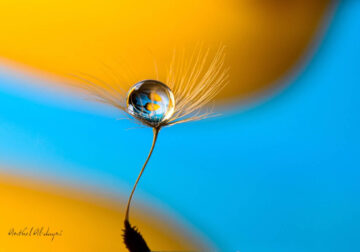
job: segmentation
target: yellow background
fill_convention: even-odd
[[[151,1],[143,0],[133,1],[129,0],[115,1],[106,0],[98,1],[83,1],[14,0],[0,2],[0,56],[32,71],[36,70],[63,77],[80,72],[89,73],[107,81],[111,73],[104,71],[103,62],[111,67],[118,76],[127,75],[131,77],[121,79],[119,85],[131,85],[135,83],[128,83],[156,77],[154,73],[154,60],[159,68],[159,79],[163,80],[174,49],[191,51],[199,42],[206,48],[214,48],[220,43],[227,46],[227,65],[231,67],[230,78],[230,85],[218,96],[222,99],[238,99],[251,96],[276,84],[296,63],[311,45],[325,17],[330,4],[330,0],[226,0],[213,0]]]

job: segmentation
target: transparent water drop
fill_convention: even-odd
[[[173,115],[175,106],[175,101],[174,96],[170,88],[161,82],[154,80],[145,80],[136,84],[129,90],[127,98],[127,104],[128,112],[135,117],[153,127],[159,126],[160,124],[169,119]]]

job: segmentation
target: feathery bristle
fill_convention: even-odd
[[[183,49],[179,54],[174,50],[173,57],[168,70],[165,84],[168,85],[174,94],[176,104],[174,113],[172,117],[161,125],[161,127],[192,121],[200,120],[208,117],[212,114],[212,110],[203,111],[204,107],[225,87],[228,81],[228,75],[229,69],[225,67],[225,46],[220,46],[212,59],[209,57],[210,49],[205,49],[200,45],[194,49],[189,58]],[[90,94],[93,100],[113,106],[128,114],[126,104],[127,92],[121,87],[129,80],[129,76],[125,73],[129,68],[122,68],[121,74],[117,71],[105,64],[103,64],[104,69],[110,74],[112,80],[106,82],[88,74],[82,73],[73,76],[78,80],[74,85],[80,88],[88,94]],[[155,74],[159,76],[159,70],[155,61]],[[140,123],[150,126],[145,122],[140,120]],[[127,83],[129,87],[135,83]]]
[[[176,102],[175,112],[168,125],[185,122],[199,120],[208,117],[212,111],[204,112],[200,110],[206,105],[220,92],[222,88],[226,86],[228,79],[228,73],[229,69],[224,67],[225,63],[225,47],[221,45],[210,63],[207,63],[209,58],[209,49],[204,52],[203,48],[201,46],[193,52],[188,62],[185,62],[184,55],[184,51],[178,58],[175,51],[169,71],[167,79],[167,83],[172,90],[174,94]]]

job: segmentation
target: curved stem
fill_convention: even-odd
[[[131,201],[136,188],[139,181],[142,175],[149,160],[151,156],[155,146],[157,138],[160,128],[153,128],[153,138],[152,145],[147,158],[140,172],[134,185],[130,195],[127,203],[126,210],[125,221],[128,221],[129,219],[129,213]]]

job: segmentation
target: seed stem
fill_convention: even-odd
[[[146,160],[141,170],[133,187],[127,203],[126,210],[125,221],[129,221],[129,213],[131,201],[134,193],[136,189],[138,183],[142,175],[149,160],[151,156],[155,146],[157,140],[158,134],[160,130],[160,127],[154,127],[153,130],[153,138],[152,145]]]

